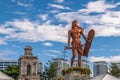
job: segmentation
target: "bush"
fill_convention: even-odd
[[[85,68],[75,67],[71,67],[67,69],[63,69],[62,72],[63,77],[65,74],[70,73],[74,71],[78,71],[82,74],[91,74],[91,70],[89,68]]]

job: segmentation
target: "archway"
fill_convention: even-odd
[[[31,65],[27,65],[27,75],[31,75]]]

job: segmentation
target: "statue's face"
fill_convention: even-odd
[[[76,20],[75,25],[76,26],[78,26],[78,22]]]
[[[28,54],[31,54],[31,50],[26,50],[27,55]]]
[[[76,20],[73,24],[74,26],[72,27],[78,26],[78,22]]]

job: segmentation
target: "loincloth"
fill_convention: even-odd
[[[71,45],[72,43],[72,48],[78,49],[82,49],[82,45],[81,41],[72,41]]]

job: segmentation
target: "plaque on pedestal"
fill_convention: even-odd
[[[85,68],[75,67],[71,67],[67,69],[64,69],[62,72],[62,73],[65,79],[66,80],[90,80],[90,76],[91,72],[89,68]]]

